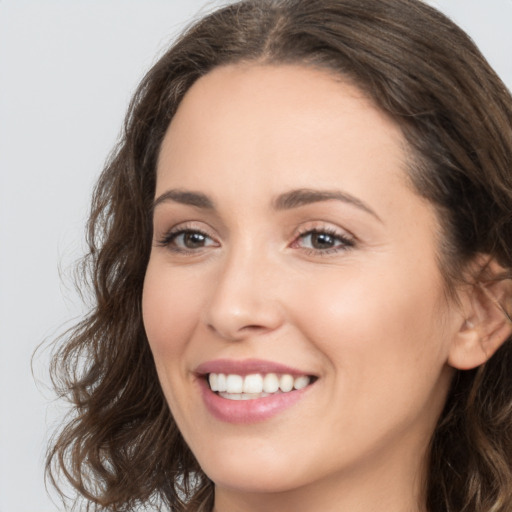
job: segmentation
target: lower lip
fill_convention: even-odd
[[[311,387],[310,385],[300,390],[296,390],[285,393],[280,393],[265,397],[247,400],[232,400],[224,398],[213,392],[211,390],[204,379],[199,379],[202,397],[207,409],[215,418],[224,422],[233,423],[245,424],[261,422],[267,420],[291,407],[299,401]]]

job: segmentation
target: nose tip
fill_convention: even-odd
[[[267,303],[258,304],[256,303],[248,304],[244,307],[230,307],[225,300],[222,302],[217,301],[215,305],[209,309],[206,321],[208,329],[225,340],[234,341],[240,340],[247,337],[261,335],[272,331],[278,328],[281,322],[279,312],[277,307],[273,308]]]
[[[214,289],[211,299],[204,312],[203,320],[209,330],[225,340],[236,341],[252,336],[262,335],[278,328],[283,320],[283,313],[276,295],[276,283],[272,280],[262,279],[260,273],[237,272],[233,270],[225,273]],[[251,278],[251,276],[260,276],[259,278]],[[269,286],[269,281],[274,284]]]

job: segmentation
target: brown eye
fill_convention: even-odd
[[[319,230],[311,230],[301,235],[294,244],[297,247],[320,253],[324,253],[335,252],[351,248],[355,245],[354,240],[345,235],[345,234]]]
[[[310,236],[311,243],[311,247],[315,249],[328,249],[333,248],[336,244],[336,238],[328,233],[312,233]]]
[[[183,233],[175,238],[175,243],[177,243],[180,238],[182,239],[181,243],[185,248],[190,249],[195,249],[200,248],[205,246],[207,241],[208,237],[203,234],[199,232],[188,231]]]
[[[182,229],[177,231],[169,233],[160,241],[159,245],[166,247],[176,252],[191,252],[212,246],[218,246],[218,243],[205,233],[197,230],[187,229]]]

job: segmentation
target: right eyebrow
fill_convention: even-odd
[[[214,203],[209,197],[202,193],[189,191],[178,189],[171,189],[158,196],[153,203],[152,208],[153,210],[159,205],[166,202],[173,202],[192,206],[203,209],[214,210]]]
[[[381,222],[381,218],[366,204],[355,196],[339,190],[325,190],[309,189],[298,189],[279,195],[273,202],[274,209],[279,210],[287,210],[318,202],[335,200],[350,204],[371,215]]]

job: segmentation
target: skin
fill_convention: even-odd
[[[407,512],[424,510],[423,487],[427,447],[445,400],[454,369],[447,362],[466,319],[459,303],[449,302],[438,264],[438,239],[440,231],[433,207],[414,192],[407,179],[407,147],[400,129],[355,87],[323,71],[297,66],[269,66],[252,64],[217,68],[196,82],[184,98],[166,134],[159,157],[155,199],[176,188],[205,194],[215,208],[188,205],[170,198],[157,200],[154,215],[154,241],[146,275],[143,298],[144,323],[163,390],[182,434],[207,475],[216,483],[215,511],[235,512],[294,510]],[[199,364],[218,358],[238,359],[259,358],[292,366],[319,378],[296,405],[261,423],[236,425],[213,418],[202,401],[195,371]],[[340,191],[357,199],[356,203],[331,199],[286,209],[275,209],[275,197],[296,189]],[[203,241],[187,249],[183,236],[168,236],[182,229],[204,233]],[[310,230],[327,231],[333,238],[329,249],[315,244]]]

